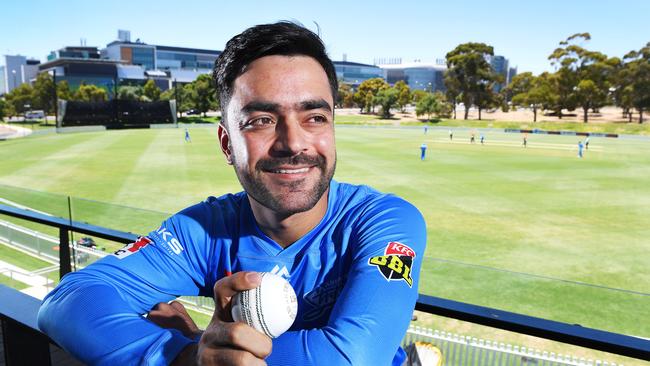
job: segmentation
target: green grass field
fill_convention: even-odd
[[[469,144],[469,131],[458,130],[450,143],[446,129],[432,129],[424,136],[421,128],[360,127],[342,125],[337,128],[338,164],[336,180],[370,185],[382,191],[393,192],[416,204],[428,222],[428,243],[419,291],[423,293],[621,333],[650,337],[650,281],[650,140],[592,138],[584,159],[577,159],[577,136],[529,135],[529,148],[521,147],[521,135],[486,132],[486,145]],[[67,215],[67,195],[73,196],[73,219],[138,233],[155,229],[164,216],[212,195],[216,196],[241,189],[231,168],[225,164],[217,143],[216,127],[191,128],[192,143],[183,142],[184,129],[133,130],[43,135],[0,143],[0,185],[0,197],[58,215]],[[419,161],[419,146],[424,141],[429,147],[426,161]]]

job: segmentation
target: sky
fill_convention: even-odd
[[[377,0],[373,1],[335,0],[302,1],[266,0],[211,1],[193,0],[158,1],[142,0],[3,0],[0,6],[0,54],[23,55],[44,61],[49,52],[63,47],[80,45],[80,39],[85,39],[88,46],[104,47],[117,38],[118,29],[131,30],[131,40],[160,45],[222,50],[228,39],[253,25],[284,20],[297,21],[320,34],[333,60],[342,60],[345,53],[348,61],[372,64],[376,58],[401,58],[404,63],[418,59],[424,62],[435,62],[462,42],[481,42],[493,46],[495,54],[506,56],[519,72],[530,71],[536,74],[554,70],[547,58],[562,40],[576,33],[589,32],[593,38],[582,46],[608,55],[621,57],[627,52],[640,49],[650,41],[650,0],[460,0]]]

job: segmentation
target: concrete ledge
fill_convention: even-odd
[[[177,124],[169,123],[166,123],[162,124],[150,124],[149,127],[151,129],[158,129],[173,128],[177,128],[178,126]]]
[[[60,133],[83,132],[105,131],[107,127],[103,126],[76,126],[72,127],[61,127],[57,128],[57,132]]]

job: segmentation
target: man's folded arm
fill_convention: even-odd
[[[188,238],[179,239],[187,230],[179,229],[176,217],[172,217],[157,230],[143,238],[77,272],[66,275],[58,286],[45,298],[38,315],[38,327],[65,349],[82,361],[91,364],[155,364],[170,363],[181,350],[193,341],[187,338],[178,330],[163,329],[143,317],[157,303],[169,301],[181,295],[194,295],[205,294],[206,272],[207,265],[205,259],[197,261],[197,257],[208,258],[207,253],[196,253],[206,249],[189,245]],[[181,251],[177,246],[182,242]]]
[[[290,331],[273,340],[273,350],[268,360],[269,364],[338,365],[391,365],[410,322],[418,294],[418,281],[426,240],[426,228],[423,218],[417,209],[408,203],[394,196],[389,196],[362,215],[358,229],[356,255],[346,283],[334,306],[327,326],[317,329]],[[405,245],[392,247],[389,252],[402,250],[405,257],[414,254],[407,275],[387,280],[376,263],[384,263],[382,258],[371,262],[372,257],[384,257],[389,243]],[[405,274],[408,258],[402,262],[401,273]],[[390,265],[390,254],[387,258],[386,266]]]

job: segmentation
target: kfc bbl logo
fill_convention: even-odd
[[[368,262],[369,265],[376,266],[380,273],[385,277],[387,281],[398,281],[403,280],[407,283],[409,287],[412,287],[413,281],[411,273],[413,262],[416,255],[412,249],[404,244],[397,242],[389,242],[386,248],[384,255],[380,256],[371,257]]]

